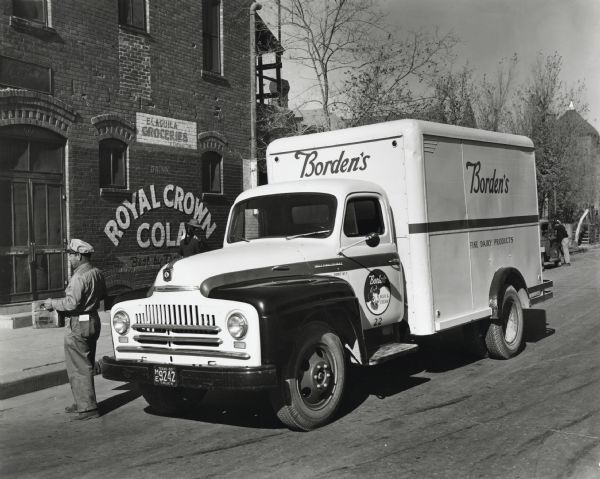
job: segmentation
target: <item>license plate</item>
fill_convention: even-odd
[[[154,370],[154,385],[169,386],[173,387],[177,386],[177,374],[176,369],[172,367],[160,366],[156,366]]]

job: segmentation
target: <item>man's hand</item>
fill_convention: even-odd
[[[48,310],[49,311],[53,311],[52,300],[49,298],[45,300],[43,304],[44,309]]]

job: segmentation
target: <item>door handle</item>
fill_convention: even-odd
[[[34,264],[35,262],[35,244],[34,242],[30,242],[29,249],[29,262],[30,264]]]
[[[388,259],[388,264],[393,265],[400,265],[400,261],[399,258],[394,258],[389,260]]]
[[[279,266],[274,266],[272,267],[272,271],[289,271],[290,269],[290,267],[286,265],[277,265]]]

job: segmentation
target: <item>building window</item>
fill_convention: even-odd
[[[222,74],[221,63],[221,44],[220,40],[221,24],[221,4],[220,0],[203,0],[202,6],[203,22],[203,69],[216,74]]]
[[[46,25],[47,23],[47,0],[13,0],[13,16],[40,23]]]
[[[146,24],[146,0],[119,0],[119,24],[142,31],[147,31]]]
[[[222,174],[222,159],[219,154],[212,152],[207,152],[202,157],[202,180],[203,192],[208,193],[222,193],[222,184],[221,180]]]
[[[100,188],[106,188],[127,189],[126,161],[127,155],[127,145],[119,140],[113,139],[107,139],[100,142],[99,147]]]

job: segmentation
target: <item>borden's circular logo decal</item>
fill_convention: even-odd
[[[365,302],[370,312],[377,315],[382,314],[386,311],[389,305],[391,297],[391,289],[389,279],[383,271],[376,269],[375,268],[367,277],[365,282],[364,293]]]

